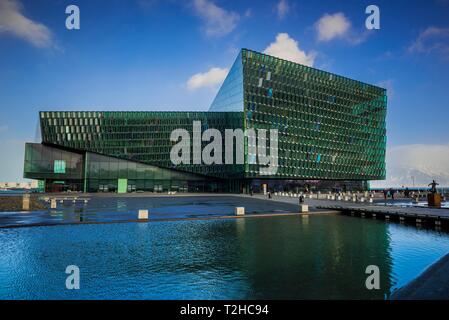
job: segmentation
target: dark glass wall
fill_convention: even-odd
[[[224,179],[159,167],[88,152],[83,154],[60,149],[56,147],[32,143],[27,143],[25,149],[24,177],[45,181],[45,191],[50,192],[76,191],[97,192],[119,192],[119,180],[123,180],[126,192],[148,191],[153,192],[165,192],[169,191],[184,192],[242,192],[243,181]]]
[[[25,150],[24,177],[32,179],[83,179],[83,154],[71,152],[39,144],[31,143],[26,143]]]
[[[30,143],[26,143],[25,148],[24,171],[24,178],[36,179],[44,182],[44,190],[47,192],[78,191],[83,191],[84,162],[83,158],[83,154],[59,149],[40,144]]]
[[[174,170],[133,162],[92,153],[87,153],[86,158],[86,163],[87,192],[114,192],[118,190],[118,179],[127,179],[127,192],[142,191],[158,192],[175,191],[179,192],[198,191],[205,191],[209,192],[218,191],[225,191],[226,184],[223,180]]]

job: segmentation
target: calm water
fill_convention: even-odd
[[[296,217],[283,217],[138,223],[0,229],[0,299],[237,299],[272,298],[301,299],[358,298],[382,299],[394,289],[405,284],[449,251],[449,235],[380,221],[342,216],[312,216],[307,219]],[[381,291],[368,291],[365,287],[365,267],[372,264],[379,266],[381,273]],[[73,264],[79,266],[81,273],[81,290],[65,290],[65,267]]]

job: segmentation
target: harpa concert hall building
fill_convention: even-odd
[[[42,181],[46,191],[123,192],[144,191],[158,192],[167,191],[190,192],[247,192],[260,189],[297,191],[306,188],[326,190],[337,189],[366,189],[370,180],[385,179],[386,114],[387,98],[385,89],[243,48],[239,54],[213,102],[208,112],[129,112],[43,111],[39,113],[42,144],[27,143],[25,149],[24,177]],[[269,175],[261,174],[260,165],[252,160],[257,156],[249,139],[244,139],[242,163],[221,163],[206,164],[196,159],[176,165],[171,161],[170,153],[176,142],[170,138],[175,129],[184,129],[193,134],[193,121],[201,121],[200,132],[213,128],[221,132],[224,146],[225,129],[277,130],[276,149],[276,173]],[[202,148],[210,142],[202,141]],[[215,152],[226,152],[224,148]]]

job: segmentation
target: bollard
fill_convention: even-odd
[[[368,202],[369,200],[369,203],[373,203],[373,198],[369,198]]]
[[[363,218],[365,217],[365,213],[363,211],[361,214],[362,219]]]
[[[390,216],[389,215],[385,215],[385,220],[389,220],[390,218]]]
[[[365,202],[365,198],[363,197],[361,197],[360,200],[360,202]]]
[[[27,194],[23,194],[22,203],[22,208],[24,211],[28,211],[30,208],[30,194],[26,193]]]
[[[372,216],[373,220],[374,218],[375,220],[377,215],[373,213]]]
[[[57,203],[56,198],[55,200],[54,198],[50,200],[51,204],[51,209],[56,209],[57,207]]]
[[[237,216],[241,216],[245,215],[245,208],[243,207],[235,207],[235,215]]]
[[[309,212],[308,205],[304,204],[300,204],[302,205],[299,205],[299,212],[302,213]]]
[[[148,210],[146,210],[140,209],[138,212],[138,219],[141,220],[148,220]]]

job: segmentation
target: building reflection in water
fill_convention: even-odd
[[[382,222],[367,222],[354,218],[335,216],[316,216],[307,218],[292,217],[280,218],[254,219],[245,226],[245,232],[236,234],[239,238],[239,268],[246,276],[251,287],[248,298],[289,299],[383,299],[389,294],[392,286],[392,259],[390,254],[388,225]],[[368,265],[377,265],[380,270],[380,290],[368,290],[365,285],[366,277],[365,270]]]

